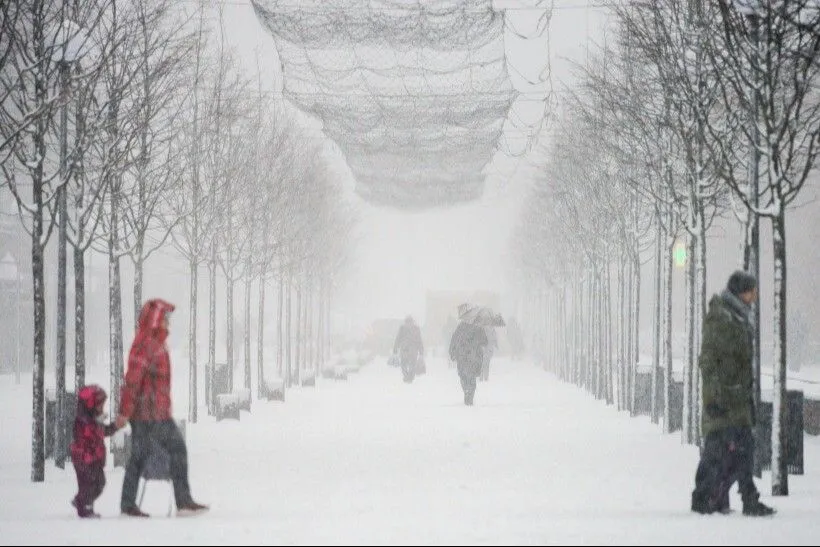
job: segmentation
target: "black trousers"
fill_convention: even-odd
[[[402,372],[404,381],[409,383],[413,381],[416,375],[418,360],[418,355],[407,352],[402,352],[400,358]]]
[[[103,491],[106,483],[104,471],[102,463],[98,463],[89,465],[74,461],[73,463],[76,474],[78,485],[78,492],[74,499],[78,512],[87,514],[92,512],[93,504]]]
[[[125,472],[121,500],[121,510],[125,510],[136,506],[136,498],[139,482],[151,452],[157,445],[168,452],[170,463],[170,478],[173,483],[175,499],[177,507],[187,504],[192,502],[188,477],[187,449],[183,438],[174,420],[168,420],[157,422],[145,422],[131,421],[132,443],[130,456]]]
[[[753,481],[754,438],[750,427],[730,427],[705,436],[700,462],[696,471],[694,498],[708,504],[714,510],[728,509],[728,494],[733,484],[737,482],[744,505],[755,502],[759,499],[759,493]]]
[[[459,376],[462,388],[465,398],[465,402],[469,401],[472,404],[474,396],[477,386],[477,377],[469,374],[460,373]]]

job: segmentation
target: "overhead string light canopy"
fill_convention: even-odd
[[[252,0],[256,15],[275,40],[283,69],[283,95],[298,107],[322,120],[325,133],[340,147],[355,178],[358,195],[374,204],[414,210],[463,203],[481,198],[484,185],[484,169],[496,150],[513,103],[520,94],[510,81],[507,64],[504,13],[493,8],[493,0]]]

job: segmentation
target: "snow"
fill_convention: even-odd
[[[103,521],[78,520],[68,503],[75,491],[74,474],[47,462],[46,483],[30,483],[30,384],[15,385],[12,375],[0,377],[0,482],[0,544],[112,544],[135,545],[186,544],[679,544],[814,544],[820,531],[816,498],[820,491],[820,476],[812,464],[820,451],[820,438],[805,437],[806,475],[790,477],[791,496],[771,498],[769,472],[757,481],[764,500],[780,510],[774,518],[752,519],[741,514],[702,516],[688,511],[698,448],[681,444],[679,433],[665,435],[644,416],[632,419],[526,361],[495,359],[488,383],[479,383],[474,407],[464,407],[456,373],[440,358],[428,357],[428,373],[409,385],[402,383],[400,371],[378,358],[344,381],[318,379],[316,387],[289,389],[287,403],[253,400],[251,413],[242,412],[241,421],[219,421],[205,415],[199,423],[187,426],[191,484],[195,500],[213,504],[210,513],[191,519],[165,518],[171,493],[166,483],[150,482],[143,505],[154,517],[145,521],[119,517],[118,505],[123,469],[107,468],[108,485],[95,506]],[[732,492],[732,507],[741,508],[736,488]],[[186,409],[177,401],[175,412],[184,419]]]

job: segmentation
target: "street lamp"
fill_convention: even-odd
[[[747,20],[749,27],[749,37],[752,47],[750,58],[749,123],[750,138],[748,172],[748,199],[750,206],[750,216],[744,251],[744,269],[752,274],[759,282],[760,276],[760,248],[758,207],[759,203],[759,147],[760,139],[758,118],[759,104],[759,92],[757,88],[757,79],[759,55],[759,18],[762,7],[760,0],[733,0],[735,7]],[[754,344],[753,363],[755,384],[754,395],[754,410],[759,414],[761,406],[760,319],[760,299],[751,308]],[[755,445],[754,469],[758,477],[762,476],[761,457],[764,441],[761,437],[762,429],[758,424],[754,429]],[[759,415],[756,422],[760,423]]]
[[[85,51],[88,39],[80,26],[68,19],[62,21],[53,36],[52,59],[57,63],[60,93],[59,158],[59,186],[57,192],[57,204],[59,220],[58,231],[57,343],[57,357],[55,381],[56,386],[55,437],[55,464],[60,468],[64,468],[66,455],[65,450],[67,444],[64,435],[68,433],[64,430],[65,400],[66,336],[67,307],[66,302],[67,270],[67,221],[68,147],[67,143],[68,119],[68,104],[70,88],[70,73],[73,63],[77,62]]]

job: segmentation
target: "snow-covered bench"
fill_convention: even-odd
[[[269,379],[265,379],[262,383],[262,397],[269,401],[271,400],[284,401],[285,397],[284,380],[280,378],[273,378]]]
[[[233,392],[237,395],[238,401],[238,406],[240,410],[244,410],[250,413],[251,405],[251,393],[250,389],[246,388],[238,388]]]
[[[216,396],[216,404],[215,415],[217,422],[227,419],[240,420],[240,415],[239,396],[235,393],[231,393],[229,394],[221,394]]]
[[[301,379],[301,385],[304,387],[315,387],[316,383],[316,371],[315,370],[311,371],[305,371]]]

